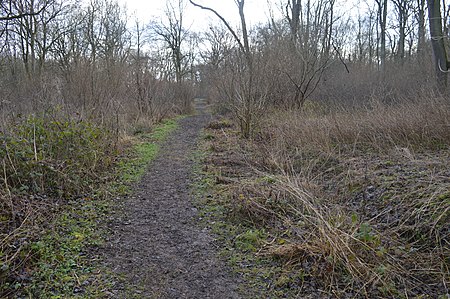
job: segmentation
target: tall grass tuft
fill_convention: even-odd
[[[450,143],[450,105],[446,99],[433,98],[421,101],[406,101],[396,104],[385,104],[375,101],[370,105],[363,108],[335,108],[330,112],[326,112],[319,107],[306,111],[282,111],[274,113],[268,118],[264,127],[261,131],[261,137],[279,143],[280,150],[289,149],[296,147],[319,150],[325,152],[338,152],[344,149],[382,151],[388,150],[394,147],[404,147],[416,149],[439,149],[448,147]]]

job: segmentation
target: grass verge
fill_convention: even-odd
[[[195,181],[192,188],[196,199],[195,204],[199,211],[202,226],[215,235],[221,247],[219,252],[223,259],[227,261],[233,272],[243,279],[240,288],[240,294],[246,298],[282,298],[295,295],[295,289],[291,291],[288,286],[294,281],[302,279],[302,273],[293,273],[287,270],[285,265],[276,261],[269,257],[260,253],[261,248],[270,241],[270,235],[264,227],[258,226],[244,218],[238,217],[236,207],[230,199],[231,193],[231,183],[236,183],[235,178],[225,181],[226,174],[221,172],[218,168],[214,166],[214,162],[221,164],[234,163],[241,164],[225,153],[225,157],[220,157],[220,162],[211,157],[215,152],[221,150],[213,146],[211,142],[218,139],[215,130],[226,128],[226,135],[236,141],[239,132],[233,130],[233,125],[228,121],[221,121],[210,125],[213,130],[207,130],[203,132],[203,141],[200,145],[200,148],[196,154]],[[233,141],[228,139],[229,143],[220,147],[229,149],[234,148]],[[240,169],[244,174],[247,169]]]

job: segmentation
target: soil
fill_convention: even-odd
[[[134,195],[126,199],[119,214],[124,215],[113,220],[111,226],[113,232],[104,249],[107,266],[126,280],[120,285],[115,285],[108,295],[115,298],[240,298],[238,292],[239,280],[231,274],[230,270],[218,256],[218,249],[213,235],[200,225],[199,213],[194,204],[194,200],[190,192],[194,162],[192,153],[196,148],[201,129],[211,121],[211,116],[206,111],[204,102],[197,100],[196,105],[198,113],[181,120],[178,128],[161,147],[160,154],[151,164],[148,171],[136,188]]]

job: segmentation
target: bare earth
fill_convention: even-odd
[[[191,182],[193,166],[192,156],[201,129],[211,120],[211,116],[205,112],[201,102],[197,102],[198,115],[188,117],[180,121],[179,129],[171,135],[161,149],[158,157],[150,166],[148,172],[137,186],[134,195],[126,199],[123,208],[123,216],[111,223],[113,233],[105,247],[107,265],[114,272],[124,276],[129,285],[118,286],[109,295],[115,298],[240,298],[237,292],[238,283],[224,263],[218,258],[213,236],[198,224],[198,213],[189,190]]]

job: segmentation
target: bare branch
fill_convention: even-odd
[[[441,61],[439,60],[438,59],[438,64],[439,70],[443,73],[450,73],[450,69],[449,71],[448,66],[449,62],[446,62],[447,66],[447,70],[444,70],[441,65]]]
[[[350,73],[349,69],[342,56],[335,44],[332,45],[334,49],[338,55],[339,59],[344,66],[348,74],[349,73]]]
[[[14,15],[0,16],[0,21],[7,21],[24,18],[24,17],[33,16],[39,15],[41,13],[45,10],[47,6],[47,2],[46,1],[44,5],[39,11],[35,12],[30,12],[15,14]]]
[[[209,7],[204,6],[196,3],[192,0],[189,0],[190,3],[195,6],[204,10],[205,10],[209,11],[213,13],[220,19],[230,32],[233,36],[237,43],[238,43],[239,47],[243,53],[246,53],[246,50],[241,40],[233,29],[225,19],[225,18],[220,15],[217,11]]]

